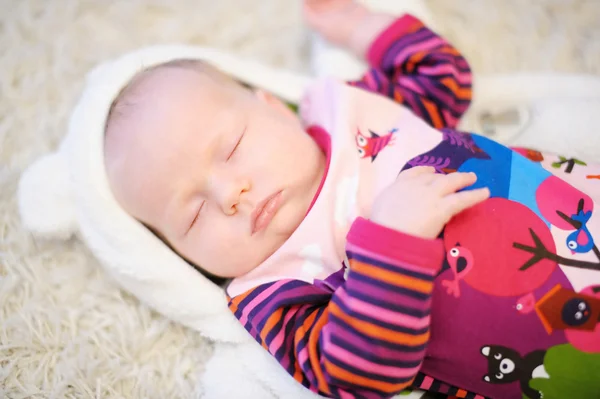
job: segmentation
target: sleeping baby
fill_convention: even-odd
[[[600,168],[579,161],[523,149],[510,149],[481,136],[454,130],[471,99],[471,71],[458,50],[409,14],[399,18],[371,12],[351,0],[304,0],[304,13],[310,26],[332,42],[367,59],[371,67],[361,80],[343,83],[328,78],[311,85],[297,111],[267,92],[249,89],[200,59],[179,58],[142,70],[127,85],[113,101],[105,127],[104,159],[112,193],[122,208],[164,241],[172,250],[214,281],[225,279],[230,309],[249,333],[301,384],[322,396],[338,398],[389,398],[410,386],[461,398],[600,398],[600,251],[594,240],[600,235],[600,220],[594,207],[600,196]]]

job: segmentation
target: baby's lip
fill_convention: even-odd
[[[251,214],[250,220],[251,226],[251,234],[253,235],[258,232],[264,230],[269,224],[280,207],[282,200],[282,191],[280,190],[268,196],[257,204]]]

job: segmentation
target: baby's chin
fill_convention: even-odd
[[[252,252],[256,253],[253,268],[257,267],[279,250],[290,238],[300,225],[303,220],[304,213],[296,212],[283,212],[285,207],[281,208],[279,214],[273,220],[268,228],[261,234],[256,237],[254,243],[250,245]]]
[[[293,234],[300,226],[304,220],[308,212],[310,205],[312,202],[312,198],[303,198],[305,199],[298,198],[296,201],[292,200],[282,206],[278,215],[273,220],[275,226],[273,226],[274,233],[282,240],[281,245],[290,238]]]

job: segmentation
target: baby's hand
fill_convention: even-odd
[[[352,0],[303,0],[304,17],[309,26],[320,34],[329,41],[337,45],[343,46],[347,46],[353,32],[361,23],[369,12],[365,7]]]
[[[473,173],[464,173],[458,172],[447,175],[436,174],[434,167],[415,167],[399,174],[395,182],[388,187],[376,198],[372,208],[371,220],[376,223],[401,232],[426,239],[433,239],[438,236],[447,222],[454,216],[466,209],[486,200],[490,195],[489,189],[485,188],[456,192],[475,183],[478,177]]]
[[[308,25],[319,33],[326,39],[334,44],[350,50],[360,57],[364,57],[367,49],[374,39],[394,20],[393,16],[384,14],[374,13],[370,11],[362,5],[352,0],[303,0],[304,17]]]

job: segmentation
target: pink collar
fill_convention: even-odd
[[[315,141],[323,151],[327,158],[326,167],[319,186],[317,191],[308,209],[307,214],[311,210],[319,195],[326,180],[330,164],[331,156],[331,138],[327,131],[321,127],[317,125],[313,125],[308,127],[307,132]]]

